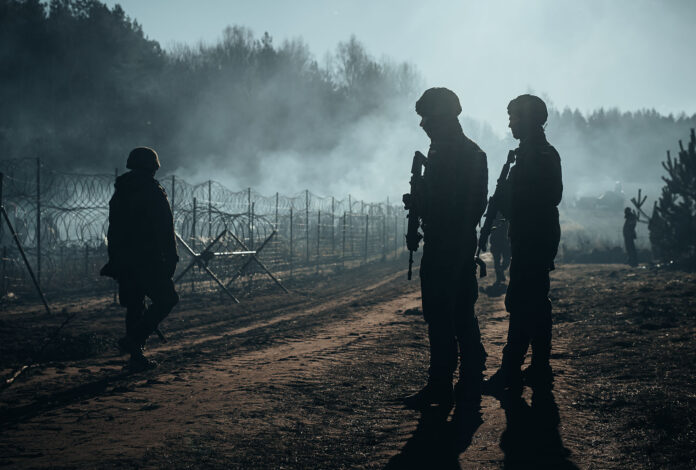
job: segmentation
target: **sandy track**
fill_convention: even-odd
[[[456,410],[446,420],[433,413],[422,414],[402,408],[400,398],[424,384],[427,361],[427,343],[423,319],[413,310],[420,306],[417,282],[406,283],[404,273],[387,264],[372,276],[340,277],[301,296],[261,299],[244,316],[220,303],[181,311],[181,326],[173,322],[167,327],[172,343],[151,348],[162,365],[147,374],[121,375],[121,359],[107,354],[66,364],[63,370],[47,368],[43,374],[29,377],[3,398],[4,431],[0,434],[1,463],[15,467],[196,468],[571,468],[624,468],[625,446],[619,420],[606,423],[607,409],[580,405],[588,401],[589,380],[577,353],[579,341],[589,348],[597,338],[577,332],[583,317],[571,318],[575,311],[583,315],[588,291],[600,297],[603,288],[589,281],[571,293],[581,273],[589,279],[616,267],[567,267],[554,274],[554,292],[564,292],[558,303],[552,364],[556,373],[555,406],[537,407],[526,389],[524,405],[503,407],[496,398],[484,396],[479,410]],[[488,357],[489,376],[499,364],[507,327],[502,298],[481,295],[477,307]],[[599,370],[596,383],[604,384]]]

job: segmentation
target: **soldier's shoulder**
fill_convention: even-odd
[[[166,197],[168,196],[164,187],[158,180],[153,178],[153,189]]]
[[[551,144],[547,142],[543,150],[549,157],[556,159],[560,159],[560,155],[556,148]]]
[[[477,161],[481,161],[485,162],[487,158],[485,152],[472,140],[465,135],[462,135],[461,144],[463,152],[470,158],[476,159]]]

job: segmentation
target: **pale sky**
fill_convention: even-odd
[[[333,0],[254,1],[214,0],[123,0],[105,2],[111,6],[119,2],[129,16],[138,20],[147,36],[158,41],[166,48],[176,43],[215,42],[228,24],[250,27],[259,36],[268,30],[277,45],[285,39],[302,37],[320,63],[325,54],[354,34],[374,57],[410,62],[417,67],[426,80],[425,86],[447,86],[458,93],[466,115],[489,122],[500,135],[506,132],[506,106],[510,98],[532,90],[560,108],[567,107],[588,111],[601,107],[617,107],[623,110],[654,108],[663,113],[696,113],[696,63],[694,59],[696,39],[696,0],[499,0],[479,1]]]

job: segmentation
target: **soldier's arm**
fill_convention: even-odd
[[[479,155],[479,166],[477,174],[474,181],[474,187],[476,188],[472,198],[473,208],[472,210],[476,224],[480,220],[484,213],[487,205],[488,189],[488,177],[487,156],[482,150]]]
[[[158,246],[165,262],[175,264],[179,259],[174,228],[173,217],[170,205],[166,193],[158,186],[154,206],[153,217],[154,227]]]

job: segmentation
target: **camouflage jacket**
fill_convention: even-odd
[[[509,233],[512,241],[532,238],[545,241],[551,234],[551,241],[556,238],[555,234],[559,229],[559,216],[557,207],[561,200],[563,189],[560,156],[554,147],[548,143],[544,134],[522,141],[516,152],[516,161],[510,172],[504,188],[504,194],[500,210],[510,223]]]
[[[426,244],[430,247],[437,245],[447,249],[461,244],[472,249],[476,244],[476,227],[485,209],[487,198],[488,171],[486,155],[476,144],[461,133],[451,140],[444,142],[433,142],[430,146],[426,168],[423,177],[423,229]]]
[[[109,265],[116,276],[133,269],[151,269],[156,272],[163,272],[170,276],[179,258],[177,250],[172,213],[165,190],[152,175],[144,171],[134,170],[119,176],[115,184],[115,192],[109,203],[109,226],[107,235],[108,241]]]

